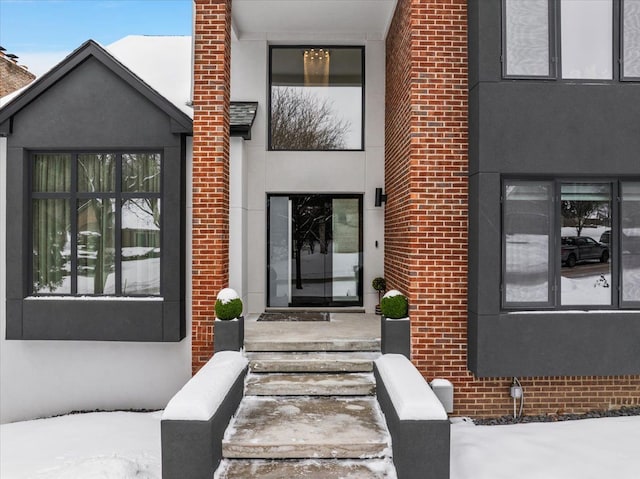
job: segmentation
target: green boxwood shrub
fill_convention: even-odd
[[[215,305],[215,313],[217,318],[221,320],[231,320],[241,316],[243,309],[243,303],[235,291],[229,288],[225,288],[219,292]]]
[[[386,288],[386,282],[384,278],[380,277],[377,277],[372,280],[372,288],[377,291],[384,291]]]
[[[382,297],[380,304],[381,311],[384,316],[391,319],[398,319],[408,317],[408,298],[396,290],[391,290]]]

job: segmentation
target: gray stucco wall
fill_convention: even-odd
[[[469,368],[478,376],[616,375],[640,373],[640,356],[637,345],[640,338],[640,311],[606,311],[575,313],[558,312],[510,313],[501,309],[501,180],[506,176],[525,178],[585,178],[640,179],[640,83],[613,81],[599,82],[580,82],[560,80],[503,80],[501,76],[501,0],[469,0],[469,145],[470,179],[468,335]]]
[[[172,121],[170,117],[95,58],[90,57],[13,116],[7,143],[7,205],[10,212],[7,222],[7,339],[95,339],[137,341],[178,341],[185,336],[184,297],[184,218],[185,139],[183,135],[172,133]],[[137,150],[143,149],[159,151],[163,154],[162,215],[162,301],[84,301],[76,299],[49,301],[24,300],[29,294],[27,260],[29,252],[28,195],[29,153],[36,150],[92,151]]]

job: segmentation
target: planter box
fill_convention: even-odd
[[[409,318],[393,319],[382,316],[381,321],[381,349],[383,354],[401,354],[410,359],[411,353],[411,335],[410,322]]]
[[[214,352],[230,350],[235,351],[239,351],[243,348],[244,342],[244,316],[239,316],[241,317],[231,320],[222,320],[216,319],[214,323]]]

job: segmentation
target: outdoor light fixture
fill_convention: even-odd
[[[376,188],[375,191],[375,206],[377,207],[381,207],[383,202],[385,202],[386,204],[387,199],[387,195],[383,193],[383,189],[381,188]]]

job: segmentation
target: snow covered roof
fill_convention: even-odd
[[[187,104],[190,96],[191,60],[186,68],[172,68],[173,63],[166,58],[161,46],[165,46],[178,58],[182,58],[182,63],[191,56],[190,47],[190,37],[154,37],[132,36],[115,43],[114,53],[121,56],[122,60],[94,41],[88,40],[44,75],[6,103],[0,103],[0,134],[4,135],[12,133],[10,118],[33,101],[90,57],[95,58],[119,77],[169,116],[172,121],[172,131],[179,133],[190,133],[192,129],[191,109]],[[175,39],[175,44],[167,41],[152,48],[150,39]],[[180,83],[170,87],[175,78],[173,70],[183,69]],[[155,50],[155,54],[150,54],[151,50]]]
[[[191,103],[193,62],[192,64],[192,36],[163,36],[129,35],[105,47],[91,40],[86,42],[35,82],[0,99],[0,110],[6,105],[13,104],[13,108],[0,112],[0,122],[12,115],[58,80],[68,71],[79,63],[78,57],[89,54],[97,55],[103,52],[120,67],[156,94],[179,110],[190,119],[194,117]],[[230,127],[232,136],[240,136],[248,141],[251,137],[251,129],[256,115],[258,102],[230,102]],[[184,120],[178,123],[185,124]]]
[[[107,46],[106,50],[148,85],[159,93],[190,117],[193,118],[193,109],[191,105],[192,51],[192,36],[157,36],[129,35]]]

